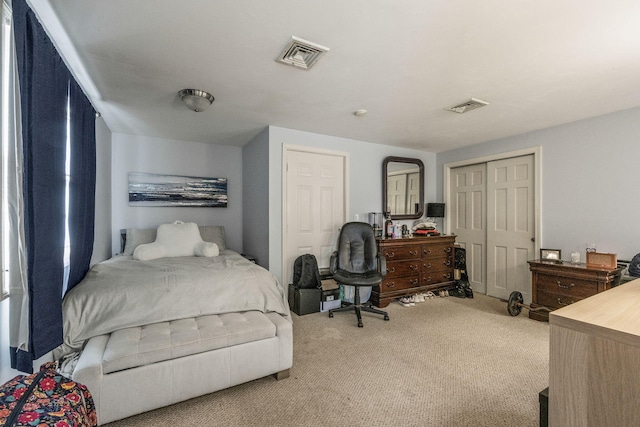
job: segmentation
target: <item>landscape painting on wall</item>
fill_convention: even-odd
[[[129,201],[129,206],[149,206],[202,207],[227,207],[227,178],[213,178],[167,175],[131,172],[127,175],[129,183],[128,187]]]

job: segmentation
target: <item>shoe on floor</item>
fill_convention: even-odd
[[[402,297],[397,299],[397,302],[404,307],[409,307],[415,305],[411,300],[410,297]]]

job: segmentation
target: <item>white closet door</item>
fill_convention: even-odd
[[[424,206],[421,207],[419,203],[420,189],[420,173],[411,173],[407,175],[407,197],[405,213],[408,214],[413,214],[418,212],[421,208],[424,209]]]
[[[405,209],[407,192],[407,174],[401,173],[403,174],[395,174],[387,177],[387,201],[388,203],[387,210],[395,214],[404,214],[406,213]]]
[[[331,253],[335,250],[339,231],[346,218],[345,205],[345,178],[346,160],[345,156],[292,150],[286,152],[286,192],[285,207],[286,223],[284,229],[284,262],[283,281],[291,284],[293,263],[299,255],[309,253],[316,256],[319,268],[328,267]]]
[[[450,186],[451,220],[450,231],[457,236],[456,243],[466,249],[466,265],[470,283],[474,291],[486,294],[485,270],[486,260],[486,202],[486,163],[480,164],[467,166],[451,169],[450,176]]]
[[[512,291],[516,290],[522,293],[526,304],[531,302],[531,275],[527,261],[534,258],[535,217],[534,194],[534,155],[529,155],[502,160],[489,162],[487,166],[487,295],[507,299]]]

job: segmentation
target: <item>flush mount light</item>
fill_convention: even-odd
[[[482,107],[490,104],[485,101],[475,98],[471,98],[470,100],[460,104],[445,109],[445,110],[454,112],[460,114]]]
[[[187,106],[191,110],[196,112],[200,112],[205,110],[211,105],[215,98],[209,93],[205,91],[194,89],[183,89],[178,93],[182,100]]]
[[[355,110],[353,114],[358,117],[359,117],[363,116],[367,114],[367,110],[361,109],[359,110]]]

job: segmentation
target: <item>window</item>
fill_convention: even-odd
[[[2,184],[0,188],[1,195],[2,222],[0,232],[2,243],[0,247],[1,263],[1,269],[0,280],[2,285],[1,290],[0,299],[5,299],[8,295],[9,287],[7,266],[9,265],[8,260],[9,253],[8,246],[8,241],[6,231],[9,227],[7,211],[7,193],[6,182],[7,164],[9,137],[9,108],[10,78],[10,71],[11,25],[11,10],[5,1],[2,5],[1,57],[2,63],[1,73],[2,79],[1,89],[2,101],[0,107],[2,118],[2,161],[0,165],[0,180]]]
[[[63,263],[64,261],[64,270],[62,296],[67,291],[70,268],[70,252],[71,248],[70,244],[69,227],[69,204],[70,178],[70,159],[71,149],[70,132],[71,134],[70,125],[70,104],[69,93],[67,96],[67,109],[66,138],[65,178],[65,231],[64,254]]]

